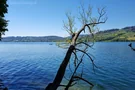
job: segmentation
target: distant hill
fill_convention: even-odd
[[[2,38],[2,42],[53,42],[58,41],[62,41],[65,39],[63,37],[55,36],[38,36],[40,37],[32,36],[25,36],[23,37],[19,36],[15,37],[13,36],[11,37],[6,37]]]
[[[95,41],[135,41],[135,26],[129,26],[131,27],[127,27],[120,29],[112,29],[98,32],[95,34]]]
[[[130,27],[125,27],[121,29],[111,29],[97,32],[94,36],[95,37],[94,40],[99,42],[101,41],[105,41],[109,42],[114,41],[135,41],[135,26],[128,26]],[[25,36],[23,37],[19,36],[15,37],[14,36],[10,37],[4,37],[2,40],[2,42],[52,42],[61,41],[65,41],[66,38],[67,38],[71,38],[69,37],[64,38],[65,37],[55,36],[38,36],[40,37],[32,36]],[[79,37],[80,40],[85,38],[87,38],[85,37],[89,35],[80,35],[80,39]],[[91,41],[91,37],[89,37],[89,41]]]

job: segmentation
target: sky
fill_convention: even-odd
[[[63,20],[67,20],[65,13],[70,11],[74,16],[77,16],[78,14],[78,7],[79,7],[81,2],[83,2],[85,8],[86,6],[86,9],[89,4],[92,6],[93,10],[92,14],[94,15],[92,16],[97,16],[96,11],[97,13],[97,8],[106,7],[106,10],[108,19],[106,23],[99,26],[100,30],[105,30],[115,28],[122,28],[128,26],[134,26],[135,24],[135,0],[8,0],[9,7],[8,8],[8,12],[6,15],[6,19],[9,20],[9,24],[7,28],[8,28],[9,31],[5,33],[5,36],[51,36],[49,35],[61,36],[65,37],[69,35],[68,34],[63,28]]]

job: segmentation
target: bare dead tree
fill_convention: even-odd
[[[66,13],[67,18],[67,22],[64,22],[64,28],[71,36],[71,38],[68,43],[69,46],[63,48],[68,48],[67,52],[64,59],[61,64],[58,70],[55,78],[53,82],[49,84],[48,85],[45,90],[55,90],[60,86],[66,87],[65,88],[65,90],[66,90],[70,89],[68,88],[76,84],[77,81],[81,80],[91,85],[91,86],[95,86],[92,83],[82,77],[83,75],[83,69],[80,75],[77,75],[77,71],[80,65],[83,61],[84,60],[84,56],[87,56],[90,60],[92,62],[93,68],[97,66],[94,63],[94,61],[90,54],[87,52],[89,47],[92,47],[94,42],[93,41],[91,45],[87,40],[78,41],[79,36],[83,33],[86,33],[86,30],[89,31],[89,35],[93,37],[94,37],[93,29],[99,24],[105,23],[107,19],[105,16],[106,13],[105,8],[99,9],[98,10],[98,15],[100,15],[96,18],[93,18],[92,15],[92,9],[89,5],[87,11],[81,3],[81,6],[79,10],[79,17],[77,19],[81,22],[82,26],[78,31],[76,30],[75,25],[75,21],[76,17],[72,16],[71,13]],[[74,64],[75,68],[73,72],[72,70],[72,74],[67,85],[61,85],[62,80],[64,77],[67,66],[69,63],[72,54],[75,58],[74,60]],[[82,53],[81,58],[78,58],[77,52],[78,52]],[[79,47],[79,45],[83,45],[84,47],[83,49]]]

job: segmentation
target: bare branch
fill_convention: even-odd
[[[71,35],[73,34],[75,30],[74,31],[75,27],[74,29],[75,21],[75,17],[72,16],[70,12],[66,13],[66,16],[68,20],[66,24],[63,20],[64,25],[63,26],[66,31]]]
[[[64,76],[64,78],[68,81],[70,80]]]
[[[77,48],[74,49],[77,50],[85,54],[89,57],[92,62],[93,62],[93,60],[89,54],[82,50]]]
[[[83,44],[91,48],[94,44],[94,43],[91,45],[87,44],[89,43],[84,42],[80,42],[75,45]]]
[[[75,50],[77,50],[85,54],[89,57],[91,61],[93,66],[93,71],[95,66],[97,69],[97,67],[94,62],[94,61],[89,54],[82,50],[75,48]]]
[[[76,83],[76,82],[72,84],[69,86],[73,86],[78,83]]]
[[[73,78],[75,78],[80,79],[84,81],[92,86],[95,86],[87,80],[83,78],[78,76],[74,76]]]
[[[103,9],[98,8],[98,13],[99,15],[98,22],[100,22],[101,18],[106,14],[105,7],[101,8]],[[106,20],[105,19],[105,21],[106,21]]]
[[[95,25],[107,22],[105,21],[101,21],[99,22],[91,23],[83,25],[83,26],[76,34],[72,40],[72,45],[75,45],[75,43],[78,37],[83,30],[84,32],[86,25],[89,29],[91,33],[92,32],[89,26],[91,25]]]
[[[70,66],[70,60],[69,63],[69,69],[72,74],[73,72]]]
[[[135,51],[135,48],[132,47],[132,43],[131,42],[128,46],[134,51]]]
[[[75,51],[73,51],[73,53],[75,57],[74,64],[76,68],[76,61],[78,61],[79,60]]]
[[[84,53],[81,58],[81,60],[76,67],[72,75],[70,80],[65,89],[65,90],[69,90],[68,89],[74,81],[78,81],[77,80],[73,80],[73,78],[79,66],[82,62],[83,61]],[[88,47],[87,46],[84,50],[84,51],[87,50]],[[78,78],[78,80],[79,80],[79,79]]]
[[[66,85],[60,85],[58,86],[66,87]]]

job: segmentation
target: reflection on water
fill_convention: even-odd
[[[0,79],[2,79],[4,84],[10,89],[8,90],[44,90],[44,89],[49,82],[51,82],[54,78],[58,68],[63,59],[66,52],[66,50],[64,50],[54,45],[56,44],[49,45],[49,43],[6,43],[2,42],[4,43],[0,43]],[[135,58],[135,52],[131,50],[128,46],[129,43],[119,42],[114,42],[112,43],[96,43],[94,47],[96,49],[88,51],[94,55],[95,57],[95,62],[100,68],[96,69],[96,70],[95,74],[92,70],[91,63],[86,57],[85,66],[85,71],[84,69],[85,74],[84,76],[88,79],[95,85],[92,90],[134,90],[135,86],[134,84],[135,82],[135,61],[134,56]],[[77,89],[75,88],[80,88],[76,90],[91,90],[90,89],[89,85],[85,84],[81,82],[76,86],[71,88],[71,90],[75,90]],[[134,42],[133,45],[135,44]]]

